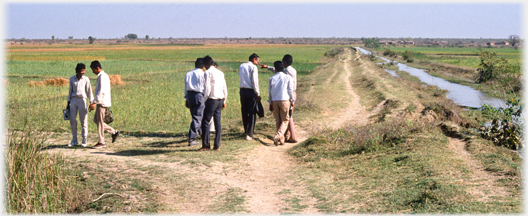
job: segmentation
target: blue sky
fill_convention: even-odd
[[[152,38],[173,38],[250,37],[349,37],[356,38],[367,37],[456,38],[505,38],[513,34],[523,37],[523,4],[514,2],[504,3],[477,3],[473,2],[459,3],[417,3],[409,2],[395,3],[381,2],[375,3],[353,2],[314,2],[302,3],[298,2],[249,4],[240,2],[204,2],[195,4],[186,2],[164,2],[154,3],[140,2],[130,3],[109,1],[110,3],[31,2],[21,3],[12,2],[4,4],[5,16],[5,27],[4,38],[50,39],[52,35],[56,38],[66,39],[69,35],[75,38],[121,38],[130,32],[142,37],[148,35]]]

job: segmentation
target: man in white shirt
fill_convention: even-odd
[[[224,73],[213,66],[214,62],[210,56],[206,56],[204,59],[204,64],[206,69],[205,74],[205,88],[204,92],[205,104],[205,108],[203,118],[208,119],[213,118],[215,127],[215,138],[213,150],[217,150],[220,148],[221,134],[221,113],[223,108],[224,110],[228,92],[226,83]],[[202,138],[202,148],[198,151],[203,151],[210,150],[210,141],[209,137],[210,133],[210,125],[208,121],[203,121],[201,126],[203,135]]]
[[[102,148],[106,147],[104,136],[104,130],[112,134],[112,143],[114,143],[118,136],[120,132],[105,123],[103,119],[109,107],[111,107],[111,88],[109,76],[103,71],[100,62],[96,60],[91,62],[90,67],[94,74],[98,76],[96,84],[95,93],[95,98],[90,106],[90,111],[96,109],[94,120],[98,128],[98,143],[93,148]]]
[[[249,57],[249,61],[240,65],[239,69],[240,85],[240,99],[243,123],[246,136],[246,140],[252,140],[256,119],[256,112],[255,108],[258,102],[260,102],[261,98],[259,90],[258,75],[258,69],[256,65],[260,65],[259,64],[260,57],[254,53]]]
[[[274,138],[274,145],[284,145],[285,139],[284,134],[288,126],[289,120],[289,116],[288,112],[291,105],[293,108],[295,100],[293,96],[293,79],[289,76],[284,73],[284,67],[281,61],[275,61],[274,64],[275,73],[277,73],[269,79],[269,98],[268,102],[270,103],[269,110],[274,113],[274,116],[276,120],[276,124],[277,132]]]
[[[190,146],[198,145],[199,143],[196,139],[198,134],[202,134],[203,139],[203,134],[201,130],[201,126],[203,117],[203,112],[205,107],[204,100],[204,94],[205,81],[204,72],[205,68],[204,65],[203,58],[198,58],[195,62],[195,68],[187,73],[185,77],[185,93],[186,105],[190,110],[192,118],[188,135],[189,139],[187,144]]]
[[[296,98],[296,92],[297,80],[296,78],[297,72],[292,66],[291,67],[293,58],[290,54],[286,54],[282,59],[283,66],[285,67],[284,72],[286,74],[292,77],[294,85],[293,92],[293,96],[295,100]],[[289,111],[289,121],[288,128],[285,133],[286,141],[293,142],[297,142],[297,140],[294,123],[293,118],[293,106],[292,106]],[[261,64],[261,68],[267,68],[272,71],[274,71],[274,67],[269,66]]]
[[[77,133],[77,122],[76,117],[78,112],[82,130],[81,129],[82,138],[82,146],[86,148],[86,141],[88,133],[88,123],[87,112],[88,114],[86,98],[89,98],[90,105],[93,102],[94,98],[91,87],[89,77],[84,76],[85,72],[85,64],[81,63],[78,63],[75,69],[76,75],[70,77],[69,84],[69,91],[67,99],[67,107],[70,111],[70,122],[72,137],[72,142],[67,146],[71,147],[78,144]]]

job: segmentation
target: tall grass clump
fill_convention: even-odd
[[[406,141],[409,136],[415,133],[419,133],[431,126],[424,122],[403,119],[399,118],[396,118],[360,127],[351,127],[334,130],[323,130],[311,137],[301,144],[291,149],[292,154],[301,158],[306,161],[316,161],[320,158],[337,158],[353,154],[358,154],[380,150],[382,148],[395,146]]]
[[[6,212],[12,214],[43,213],[71,213],[76,212],[77,207],[84,201],[87,196],[87,192],[79,179],[80,174],[76,175],[74,170],[69,169],[61,155],[50,155],[42,151],[46,137],[43,133],[32,129],[25,125],[22,131],[10,130],[7,136],[7,141],[5,163],[6,180],[5,184],[6,192]]]

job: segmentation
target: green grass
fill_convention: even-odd
[[[400,56],[404,51],[408,50],[412,52],[414,58],[419,60],[439,62],[455,65],[469,67],[474,68],[478,68],[480,63],[480,52],[478,48],[444,47],[386,47],[392,51],[399,52]],[[496,52],[499,56],[504,57],[510,61],[515,62],[522,62],[522,49],[506,48],[482,48],[482,50],[487,50],[491,52]],[[381,51],[385,50],[385,47],[380,48]]]
[[[91,60],[81,58],[85,56],[101,57],[103,69],[110,75],[121,75],[125,85],[112,86],[112,110],[116,118],[112,126],[125,132],[138,132],[142,131],[155,132],[186,133],[190,119],[189,111],[184,107],[183,91],[184,87],[183,79],[187,71],[193,69],[195,58],[211,55],[225,74],[228,87],[227,105],[222,115],[223,124],[226,128],[235,127],[240,121],[240,112],[238,67],[247,60],[248,56],[254,52],[260,55],[262,63],[268,64],[281,59],[284,54],[290,54],[294,56],[293,66],[297,69],[299,79],[315,70],[322,62],[319,60],[330,46],[290,46],[282,47],[271,45],[247,46],[220,45],[202,46],[182,46],[186,49],[166,49],[162,46],[157,49],[144,49],[140,46],[129,45],[111,46],[63,45],[65,46],[52,46],[53,51],[41,51],[33,49],[28,52],[9,48],[6,74],[8,75],[7,94],[8,118],[13,120],[10,126],[14,128],[26,119],[35,124],[49,123],[49,131],[69,131],[69,122],[60,119],[60,111],[65,108],[68,86],[58,87],[28,87],[29,81],[41,81],[47,78],[61,77],[68,78],[74,75],[74,67],[78,61],[89,65]],[[267,81],[273,74],[265,69],[261,69],[259,75],[259,84],[263,101],[267,101]],[[92,86],[95,86],[96,76],[88,69],[86,75],[90,78]],[[72,57],[82,59],[77,61],[63,60]],[[31,58],[49,58],[45,61],[36,61]],[[91,123],[89,129],[93,134],[96,129]],[[93,119],[93,113],[89,113],[88,119]],[[83,49],[70,51],[77,48]]]
[[[5,212],[12,214],[42,214],[73,213],[78,212],[78,208],[83,205],[90,193],[86,188],[86,186],[81,180],[82,172],[76,169],[66,161],[64,155],[56,154],[51,155],[41,151],[44,145],[46,138],[46,134],[41,131],[26,125],[19,131],[9,131],[6,139],[8,146],[6,150],[5,165],[6,193]]]
[[[520,176],[518,170],[522,162],[518,156],[504,148],[491,145],[480,138],[472,128],[462,128],[448,118],[444,113],[448,110],[452,110],[464,118],[461,124],[467,121],[471,125],[476,126],[474,118],[479,118],[476,111],[465,111],[456,106],[452,101],[445,99],[445,93],[432,86],[425,86],[417,78],[398,71],[400,78],[392,77],[375,65],[368,67],[368,71],[358,67],[350,79],[355,92],[362,97],[360,103],[367,109],[377,104],[381,106],[372,116],[381,118],[374,118],[371,123],[364,126],[345,126],[335,130],[329,129],[317,130],[307,140],[291,149],[290,154],[294,156],[301,165],[294,170],[296,176],[300,176],[310,192],[310,196],[317,199],[316,208],[325,213],[355,213],[370,214],[389,213],[394,214],[407,213],[411,214],[502,213],[522,213]],[[468,152],[492,175],[505,175],[492,185],[483,185],[479,177],[472,176],[472,171],[463,160],[451,149],[449,136],[461,137],[468,147]],[[491,197],[484,199],[471,193],[474,189],[484,191],[497,185],[503,185],[509,195]],[[433,119],[422,118],[421,109],[434,111],[437,117]],[[442,124],[455,125],[450,133],[442,131]],[[336,95],[339,90],[329,88],[326,95]],[[317,72],[304,78],[309,79],[315,77]]]

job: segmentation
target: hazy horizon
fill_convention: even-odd
[[[148,35],[152,38],[275,38],[423,38],[470,39],[500,39],[507,38],[511,35],[517,35],[523,38],[522,23],[522,3],[465,3],[461,4],[449,3],[442,4],[436,3],[327,3],[264,3],[260,4],[220,3],[98,3],[8,3],[5,8],[6,14],[6,26],[5,39],[49,39],[53,36],[60,39],[67,39],[70,35],[75,39],[82,39],[90,36],[100,39],[112,39],[121,38],[130,33],[137,34],[139,39]]]

